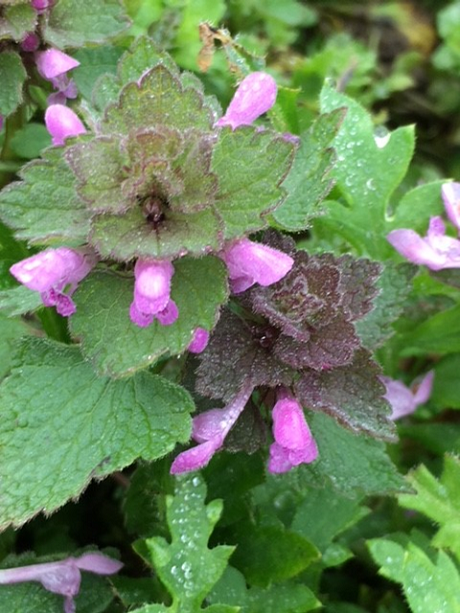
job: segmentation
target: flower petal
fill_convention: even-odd
[[[64,144],[66,138],[77,136],[86,133],[86,128],[74,111],[62,104],[53,104],[47,107],[45,114],[45,121],[46,127],[52,138],[52,144],[56,146]]]
[[[170,470],[171,474],[178,474],[197,470],[207,465],[216,451],[220,448],[223,442],[222,437],[217,437],[191,448],[179,454],[175,459]]]
[[[52,79],[67,72],[81,64],[79,62],[70,56],[57,49],[51,48],[44,51],[36,52],[35,57],[37,68],[42,77],[48,80]]]
[[[441,192],[445,207],[446,212],[450,221],[460,230],[460,183],[454,182],[442,184]]]

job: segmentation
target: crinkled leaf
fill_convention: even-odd
[[[460,592],[460,574],[457,567],[445,552],[441,551],[437,553],[430,547],[428,539],[420,533],[413,532],[410,537],[405,534],[397,534],[389,538],[373,539],[367,542],[370,551],[374,559],[380,567],[380,574],[394,581],[402,584],[404,594],[413,613],[426,613],[431,610],[440,613],[458,613],[460,609],[458,596]]]
[[[370,255],[378,258],[389,249],[386,241],[385,213],[390,197],[405,175],[414,151],[414,126],[399,128],[390,134],[387,144],[380,142],[378,146],[374,137],[374,128],[370,115],[358,102],[337,91],[327,83],[321,93],[321,112],[330,112],[338,108],[347,107],[347,112],[339,133],[334,140],[333,146],[337,154],[337,161],[331,173],[348,204],[347,208],[337,203],[330,207],[324,220],[328,227],[335,229]],[[318,223],[324,223],[322,218]]]
[[[292,531],[276,526],[258,526],[248,522],[239,522],[235,528],[234,538],[236,539],[237,547],[231,558],[232,565],[239,569],[244,575],[249,584],[265,588],[274,581],[283,581],[296,576],[319,558],[319,551],[306,539]]]
[[[234,547],[220,545],[212,549],[208,548],[208,541],[222,511],[222,502],[216,499],[205,505],[206,487],[202,479],[197,475],[189,475],[176,480],[175,496],[168,496],[166,501],[167,509],[166,513],[171,536],[170,542],[160,537],[151,538],[145,541],[154,569],[172,597],[172,607],[157,609],[158,605],[150,605],[139,610],[145,613],[152,613],[158,610],[173,611],[187,611],[197,613],[203,611],[201,604],[210,590],[222,575]],[[237,608],[221,607],[214,610],[231,613],[237,613]],[[214,611],[213,607],[203,609],[210,612]]]
[[[205,105],[203,97],[196,89],[182,86],[180,79],[163,65],[159,64],[144,74],[137,82],[129,83],[122,89],[118,103],[109,107],[101,124],[101,131],[106,134],[117,134],[126,135],[132,130],[137,130],[155,125],[166,125],[182,130],[193,127],[197,129],[208,130],[212,127],[213,115],[209,108]]]
[[[262,588],[256,586],[248,588],[243,574],[233,567],[229,566],[208,597],[208,602],[223,602],[240,607],[240,613],[298,613],[306,613],[311,610],[317,609],[320,604],[311,590],[304,585],[288,581]]]
[[[319,458],[313,463],[302,467],[292,476],[296,481],[302,484],[304,488],[309,484],[325,486],[331,484],[345,496],[372,495],[408,491],[408,484],[387,455],[384,443],[362,434],[355,434],[337,424],[335,420],[322,413],[309,413],[308,422],[317,443],[319,451]]]
[[[0,115],[7,116],[14,112],[21,103],[23,99],[23,94],[22,90],[27,74],[22,62],[21,58],[17,52],[5,50],[0,53]]]
[[[379,291],[374,301],[374,308],[362,319],[356,323],[356,329],[364,347],[370,350],[374,350],[383,344],[394,332],[392,325],[403,312],[406,299],[412,288],[412,280],[417,270],[413,265],[406,263],[396,265],[388,261],[384,267],[376,286]]]
[[[27,33],[35,30],[37,19],[37,14],[29,2],[24,2],[12,6],[4,7],[0,19],[0,40],[8,39],[12,39],[17,42],[21,41]]]
[[[128,27],[129,22],[119,0],[60,0],[53,6],[47,21],[44,33],[47,42],[59,48],[72,47],[80,47],[87,43],[104,43],[107,38],[118,34]]]
[[[335,162],[335,154],[331,146],[345,115],[345,109],[337,109],[330,113],[320,115],[310,129],[301,135],[301,143],[292,167],[283,185],[288,194],[285,200],[274,213],[274,217],[277,223],[291,231],[299,231],[308,227],[310,218],[320,212],[319,205],[329,192],[334,182],[329,174]]]
[[[139,37],[134,42],[132,46],[122,55],[118,68],[117,75],[121,86],[125,85],[130,82],[138,81],[143,74],[157,64],[162,64],[173,74],[179,78],[179,71],[177,65],[172,59],[170,55],[163,51],[160,51],[158,47],[150,37]]]
[[[264,385],[273,386],[284,384],[288,385],[292,382],[293,373],[289,366],[281,363],[273,357],[270,347],[265,346],[265,340],[269,341],[273,330],[272,326],[249,325],[236,315],[228,311],[224,310],[207,347],[200,357],[200,365],[197,370],[197,391],[205,396],[230,400],[241,388],[242,381],[249,380],[256,386]]]
[[[394,424],[389,418],[391,412],[389,404],[383,397],[385,389],[379,378],[381,371],[377,364],[371,360],[370,353],[362,349],[356,352],[352,363],[329,370],[316,371],[312,370],[304,370],[295,385],[296,396],[303,405],[317,411],[323,411],[334,417],[343,425],[358,433],[366,433],[385,440],[392,441],[396,439]]]
[[[98,378],[89,364],[82,357],[78,347],[61,345],[54,342],[33,339],[24,341],[15,358],[15,366],[0,386],[0,400],[3,412],[0,424],[0,459],[2,467],[0,525],[20,525],[41,511],[49,513],[70,499],[78,496],[92,478],[100,478],[131,463],[138,457],[153,460],[171,451],[177,442],[186,442],[190,434],[190,419],[188,414],[193,408],[193,402],[185,390],[162,378],[145,372],[123,381],[112,381],[106,378]]]
[[[97,215],[93,218],[90,236],[90,242],[104,258],[111,258],[122,261],[129,261],[135,258],[145,258],[170,259],[188,253],[200,255],[211,250],[217,251],[221,246],[220,226],[218,218],[212,209],[203,210],[193,214],[185,214],[167,210],[166,219],[160,222],[158,232],[146,218],[140,205],[136,208],[131,209],[122,216],[106,214]]]
[[[97,271],[83,281],[74,296],[78,311],[70,320],[71,333],[82,340],[82,351],[100,373],[116,377],[125,375],[145,367],[164,355],[182,353],[190,343],[194,329],[200,327],[211,330],[215,323],[219,307],[226,299],[228,294],[225,267],[219,259],[209,256],[198,259],[182,258],[174,263],[175,272],[172,281],[171,295],[179,310],[179,318],[173,325],[163,326],[156,321],[148,328],[141,328],[132,323],[129,317],[129,308],[133,299],[134,277],[124,277],[108,272]]]
[[[252,127],[241,127],[234,131],[229,128],[222,129],[213,151],[212,169],[218,177],[219,187],[216,201],[217,207],[225,223],[225,238],[230,239],[267,227],[268,223],[264,216],[282,202],[286,193],[280,186],[291,166],[295,147],[279,135],[269,131],[258,131]]]
[[[80,244],[86,241],[89,224],[89,217],[83,203],[77,196],[74,186],[74,175],[62,157],[62,148],[51,148],[44,152],[43,159],[30,162],[20,172],[23,181],[11,183],[0,194],[0,214],[4,222],[16,230],[16,237],[35,243],[44,244],[59,240],[70,241]]]
[[[436,547],[450,549],[460,561],[460,494],[458,485],[460,481],[460,459],[452,455],[445,455],[443,472],[439,481],[424,465],[420,466],[408,476],[409,483],[416,490],[416,494],[405,494],[399,496],[399,503],[404,507],[423,513],[439,525],[439,529],[431,543]]]

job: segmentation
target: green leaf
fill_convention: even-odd
[[[18,106],[22,103],[23,98],[23,94],[22,90],[27,74],[22,62],[21,58],[18,53],[11,51],[3,51],[0,55],[0,83],[2,84],[0,90],[0,115],[7,116],[14,112]]]
[[[16,132],[11,140],[10,145],[13,152],[20,157],[27,159],[33,159],[40,156],[42,150],[51,145],[51,137],[45,126],[42,124],[31,122]]]
[[[52,45],[60,48],[71,47],[80,47],[87,43],[104,43],[107,38],[118,34],[128,27],[129,23],[121,4],[118,0],[59,0],[50,12],[44,32],[45,40]]]
[[[460,352],[460,304],[452,308],[436,314],[424,321],[411,332],[404,337],[404,347],[401,352],[401,356],[424,355],[428,353],[437,353],[444,354]]]
[[[123,51],[120,47],[107,45],[102,47],[80,49],[71,55],[80,62],[80,66],[72,71],[72,76],[78,88],[80,95],[91,101],[91,97],[94,86],[97,80],[101,75],[108,74],[116,74],[117,63]]]
[[[33,333],[33,329],[20,319],[12,319],[0,314],[0,380],[6,375],[10,367],[14,348],[17,341],[22,337]]]
[[[121,87],[130,82],[138,81],[143,74],[158,64],[163,64],[173,74],[177,77],[179,76],[179,71],[177,66],[170,56],[165,51],[160,51],[151,38],[147,37],[140,37],[134,41],[133,45],[122,55],[118,68],[118,77]]]
[[[347,113],[339,133],[333,142],[333,146],[337,154],[337,161],[331,173],[348,204],[347,208],[339,204],[330,208],[325,219],[328,227],[334,226],[346,237],[351,236],[351,244],[357,244],[366,253],[378,259],[382,253],[388,253],[386,238],[385,214],[390,197],[405,175],[413,154],[414,146],[414,130],[412,126],[399,128],[389,135],[389,141],[380,148],[374,139],[374,128],[370,116],[358,102],[337,91],[327,84],[323,89],[321,95],[321,112],[330,112],[338,108],[347,107]]]
[[[446,455],[444,461],[444,469],[439,481],[423,464],[408,476],[409,483],[416,490],[416,494],[406,494],[398,496],[401,506],[421,512],[437,523],[440,527],[432,542],[435,547],[450,549],[460,561],[460,493],[458,485],[460,481],[460,459],[451,455]]]
[[[309,218],[319,213],[319,205],[333,186],[333,180],[330,176],[330,172],[335,161],[335,155],[331,145],[340,127],[345,115],[344,109],[338,109],[330,113],[319,116],[311,128],[301,136],[301,143],[290,172],[283,184],[288,194],[286,199],[277,209],[274,213],[274,220],[289,231],[298,231],[307,228]]]
[[[156,321],[148,328],[141,328],[130,322],[129,307],[133,299],[134,281],[133,277],[123,277],[107,272],[95,272],[83,281],[74,296],[78,311],[70,320],[71,333],[82,340],[82,351],[101,374],[118,377],[131,373],[152,363],[165,354],[179,354],[184,351],[190,342],[195,328],[200,327],[211,330],[215,323],[219,306],[227,299],[226,268],[220,260],[212,256],[196,259],[182,258],[174,262],[175,272],[172,282],[171,296],[178,306],[179,319],[171,326],[163,326]]]
[[[427,613],[427,611],[436,611],[436,613],[460,613],[460,607],[458,596],[460,592],[460,575],[457,568],[447,554],[442,551],[437,553],[430,549],[428,540],[419,533],[413,533],[410,539],[406,534],[398,534],[390,538],[373,539],[367,542],[370,551],[377,564],[381,566],[380,574],[392,580],[402,584],[405,596],[413,613]]]
[[[274,581],[282,581],[296,576],[319,558],[319,552],[308,540],[296,533],[277,526],[257,526],[249,522],[240,522],[236,527],[234,534],[237,543],[237,547],[231,559],[232,565],[239,569],[244,575],[249,584],[266,588]]]
[[[89,217],[83,202],[78,197],[74,188],[74,175],[62,157],[62,148],[48,148],[43,155],[43,159],[30,162],[21,170],[20,175],[23,181],[11,183],[0,194],[0,215],[5,223],[15,229],[17,238],[28,240],[32,243],[47,244],[54,241],[71,241],[78,245],[86,241],[89,223]]]
[[[219,139],[214,148],[211,170],[218,176],[219,186],[216,201],[217,208],[225,224],[225,239],[231,239],[267,227],[268,223],[264,216],[282,202],[286,194],[280,186],[287,174],[292,163],[294,146],[278,135],[269,131],[258,131],[251,127],[242,127],[234,131],[227,127],[220,131]]]
[[[460,371],[460,354],[456,353],[443,357],[435,366],[435,375],[432,393],[430,397],[430,404],[442,410],[447,407],[456,409],[460,409],[460,379],[458,375]]]
[[[409,488],[403,477],[399,473],[387,454],[383,443],[362,434],[355,434],[338,425],[334,420],[323,413],[310,413],[307,417],[319,449],[319,459],[307,466],[301,467],[298,472],[298,479],[314,485],[330,483],[341,493],[347,496],[384,494],[405,491]]]
[[[336,536],[355,524],[369,512],[367,508],[360,506],[359,499],[346,497],[328,487],[317,489],[310,489],[298,507],[291,525],[292,530],[306,538],[324,553],[331,544]]]
[[[220,546],[208,549],[208,540],[222,512],[222,501],[214,500],[205,505],[206,487],[199,475],[189,475],[177,479],[174,496],[168,496],[166,500],[167,510],[167,520],[171,535],[170,543],[161,537],[151,538],[145,541],[154,568],[160,579],[172,596],[172,607],[161,605],[148,605],[135,611],[139,613],[154,613],[162,611],[198,613],[202,611],[202,602],[210,590],[222,575],[234,547]],[[237,613],[238,608],[217,605],[204,609],[210,613]]]
[[[441,187],[446,181],[440,180],[417,186],[405,193],[399,202],[395,210],[394,214],[386,217],[387,227],[388,231],[401,228],[410,228],[425,236],[429,218],[436,215],[442,215],[445,211],[441,196]]]
[[[219,581],[213,589],[207,599],[210,603],[219,602],[225,602],[234,606],[240,607],[240,613],[305,613],[318,607],[320,603],[310,589],[304,585],[294,583],[290,581],[286,581],[281,584],[273,584],[265,588],[253,587],[247,589],[245,577],[237,570],[229,565]]]
[[[138,457],[150,460],[160,457],[172,450],[177,442],[186,442],[190,434],[190,419],[188,414],[193,408],[193,402],[185,390],[160,377],[141,372],[133,378],[117,381],[97,377],[89,364],[83,360],[78,347],[61,345],[53,342],[32,339],[23,342],[10,375],[0,384],[0,402],[3,412],[0,424],[0,460],[2,467],[0,525],[4,527],[10,524],[20,525],[41,511],[49,513],[81,493],[91,479],[103,477],[130,464]]]
[[[24,314],[33,311],[42,306],[42,301],[39,292],[32,291],[22,285],[13,288],[0,291],[0,309],[6,316],[10,317]]]
[[[0,40],[8,39],[12,39],[17,42],[20,42],[28,32],[34,31],[37,23],[37,13],[28,1],[12,6],[3,7],[2,15],[0,17]]]

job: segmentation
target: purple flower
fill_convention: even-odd
[[[45,121],[46,127],[52,138],[52,144],[56,146],[64,144],[66,138],[77,136],[86,133],[85,127],[74,111],[61,104],[49,105],[45,113]]]
[[[387,239],[398,252],[412,263],[425,265],[435,271],[447,268],[455,268],[460,267],[460,241],[445,235],[445,226],[441,217],[431,217],[428,232],[426,237],[422,238],[415,231],[408,229],[401,229],[392,231],[388,234]]]
[[[245,77],[237,89],[230,103],[224,116],[217,121],[215,125],[219,127],[230,126],[233,130],[238,127],[244,125],[249,125],[261,115],[270,109],[275,102],[277,94],[277,86],[275,81],[269,74],[262,72],[254,72]]]
[[[275,440],[270,449],[269,471],[273,473],[283,473],[302,463],[309,463],[315,460],[318,455],[317,445],[306,422],[303,410],[297,401],[282,389],[272,412],[273,422],[273,433]]]
[[[241,390],[225,408],[219,409],[213,409],[197,416],[193,420],[192,437],[199,445],[179,454],[175,459],[171,467],[171,474],[178,474],[197,470],[207,465],[212,457],[223,445],[225,438],[243,410],[253,391],[253,386],[247,382]]]
[[[65,596],[64,609],[65,613],[75,613],[74,597],[79,593],[81,578],[80,569],[100,575],[110,575],[119,571],[124,565],[120,562],[96,552],[94,553],[87,553],[77,558],[71,557],[55,562],[44,563],[14,568],[0,570],[0,585],[20,583],[30,581],[40,582],[44,588],[51,592]]]
[[[241,293],[256,283],[265,286],[275,283],[284,277],[292,268],[294,261],[288,254],[262,244],[253,242],[246,238],[241,238],[228,245],[220,255],[227,265],[233,293]]]
[[[460,229],[460,183],[451,182],[443,184],[441,191],[447,215],[450,220],[459,231]]]
[[[384,376],[379,377],[386,387],[386,392],[383,397],[387,399],[392,408],[392,413],[390,417],[393,421],[402,417],[413,413],[419,405],[424,404],[429,398],[431,394],[434,376],[434,371],[429,371],[418,384],[412,384],[411,387],[408,387],[400,381]]]
[[[35,57],[37,68],[41,76],[50,81],[66,73],[81,64],[77,60],[57,49],[51,48],[44,51],[36,52]]]
[[[209,332],[201,327],[199,327],[194,330],[192,340],[186,349],[192,353],[199,354],[204,350],[207,345],[209,341]]]
[[[174,273],[174,268],[171,262],[167,261],[145,260],[137,260],[134,270],[135,279],[134,298],[130,308],[130,317],[132,322],[141,327],[149,326],[155,318],[163,325],[170,325],[178,319],[178,310],[174,301],[170,298],[171,280]]]
[[[60,247],[55,249],[51,248],[14,264],[10,269],[11,274],[22,284],[32,290],[40,292],[44,306],[56,306],[57,312],[63,316],[70,316],[77,310],[71,297],[80,281],[87,275],[97,262],[97,256],[90,250],[79,250],[66,247]]]

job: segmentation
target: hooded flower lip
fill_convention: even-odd
[[[58,561],[0,570],[0,585],[12,584],[33,581],[40,582],[44,588],[51,592],[65,596],[64,609],[65,613],[74,613],[75,609],[74,597],[79,593],[81,578],[81,570],[101,575],[110,575],[118,572],[124,566],[121,562],[96,552],[92,552],[81,555],[77,558],[71,557]]]
[[[253,391],[253,385],[247,380],[239,392],[227,406],[222,409],[213,409],[196,416],[193,420],[192,438],[200,444],[183,452],[176,457],[171,467],[170,474],[179,474],[200,469],[207,465],[215,453],[221,448],[228,433],[244,409]]]
[[[460,267],[460,241],[445,235],[445,226],[441,217],[431,217],[429,227],[426,237],[422,238],[415,231],[408,229],[401,229],[392,231],[388,234],[387,239],[400,254],[412,263],[425,265],[430,269],[435,271],[448,268],[455,268]]]
[[[386,392],[384,396],[388,401],[392,408],[392,413],[390,417],[393,421],[413,413],[419,405],[426,403],[431,394],[434,377],[434,371],[429,371],[417,385],[413,384],[409,387],[400,381],[384,376],[379,377],[386,387]]]
[[[97,256],[90,250],[79,250],[66,247],[60,247],[55,249],[51,248],[14,264],[10,269],[11,274],[21,283],[32,290],[40,292],[42,300],[45,306],[55,306],[58,313],[64,316],[70,316],[75,312],[76,308],[71,296],[76,289],[78,284],[91,270],[97,262]]]
[[[224,116],[219,119],[215,125],[218,127],[230,126],[233,130],[242,125],[250,125],[261,115],[269,110],[275,104],[277,93],[277,86],[275,81],[269,74],[262,72],[254,72],[245,77],[238,87],[233,98],[230,103]]]
[[[272,411],[273,423],[273,433],[275,440],[270,449],[269,471],[273,473],[283,473],[302,463],[309,463],[315,460],[318,455],[317,445],[308,426],[302,409],[299,403],[282,388],[278,394],[278,399]]]
[[[256,283],[264,286],[268,286],[281,280],[291,269],[294,263],[293,258],[283,252],[259,243],[253,242],[246,238],[242,238],[229,244],[220,255],[227,265],[233,293],[241,293]]]
[[[46,127],[52,138],[52,144],[56,146],[64,145],[66,138],[77,136],[86,133],[85,127],[74,111],[62,104],[55,104],[48,106],[45,115],[45,121]]]
[[[79,66],[81,63],[70,56],[59,50],[54,48],[51,48],[44,51],[40,51],[35,54],[35,57],[37,68],[42,77],[48,80],[51,80],[56,78]]]
[[[194,330],[191,342],[190,343],[187,348],[189,352],[196,354],[201,353],[206,347],[209,341],[210,336],[208,331],[203,328],[199,327]]]
[[[135,279],[134,298],[130,308],[130,317],[132,322],[141,327],[149,326],[156,317],[162,325],[170,325],[178,319],[178,310],[174,301],[170,298],[171,280],[174,273],[174,268],[171,262],[167,261],[143,260],[137,260],[134,270]]]

